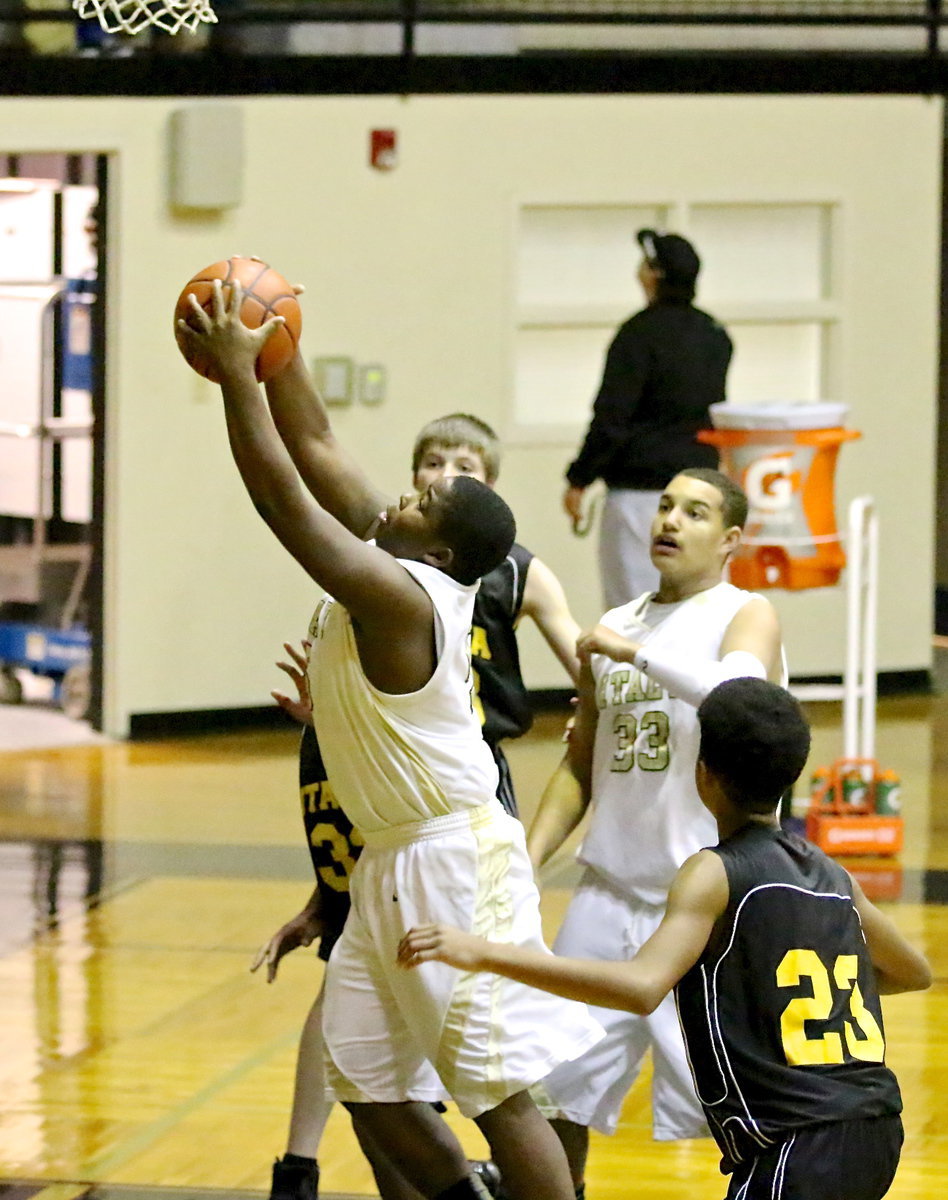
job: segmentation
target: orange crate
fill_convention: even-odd
[[[842,815],[812,811],[807,815],[807,837],[828,855],[894,855],[901,851],[903,843],[903,822],[901,817],[866,814]]]

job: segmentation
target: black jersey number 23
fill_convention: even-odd
[[[856,955],[839,955],[830,972],[814,949],[798,948],[787,951],[776,970],[777,988],[795,988],[808,982],[811,995],[797,996],[788,1002],[780,1017],[781,1038],[787,1062],[792,1066],[809,1066],[839,1064],[852,1059],[868,1062],[883,1062],[885,1048],[883,1034],[873,1015],[865,1006],[858,982],[858,959]],[[828,1029],[819,1032],[819,1025],[828,1021],[833,1010],[833,986],[848,995],[848,1011],[844,1017],[842,1033]]]

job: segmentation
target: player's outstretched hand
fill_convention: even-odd
[[[427,961],[440,961],[463,970],[474,971],[481,968],[483,952],[487,944],[485,939],[441,923],[412,928],[399,943],[397,962],[403,967],[410,968]]]
[[[295,685],[297,696],[294,698],[276,690],[271,691],[271,695],[280,707],[301,724],[309,724],[312,720],[312,704],[308,684],[307,670],[308,654],[312,644],[307,640],[302,640],[302,652],[297,650],[290,643],[284,643],[284,649],[293,662],[277,661],[276,665],[288,675]]]
[[[177,327],[185,342],[200,348],[202,354],[213,362],[219,375],[226,375],[228,371],[252,370],[262,348],[279,326],[285,324],[285,318],[271,314],[257,329],[249,329],[240,318],[244,297],[243,287],[237,280],[230,287],[229,297],[224,297],[221,280],[215,279],[209,310],[201,306],[194,292],[189,295],[188,302],[192,311],[188,320],[178,319]]]
[[[265,965],[267,970],[267,982],[272,983],[276,977],[280,961],[288,953],[300,947],[306,947],[322,934],[323,926],[319,917],[308,910],[304,910],[280,928],[256,953],[250,967],[252,973]]]
[[[640,648],[640,643],[631,641],[603,625],[599,624],[581,634],[577,640],[577,655],[582,662],[588,663],[592,654],[597,653],[602,654],[617,662],[632,662],[634,655]]]

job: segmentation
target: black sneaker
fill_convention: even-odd
[[[471,1160],[470,1165],[473,1174],[479,1178],[486,1188],[493,1200],[506,1200],[507,1193],[503,1189],[500,1171],[497,1165],[491,1160]]]
[[[294,1156],[292,1161],[287,1161],[287,1156],[274,1162],[272,1173],[272,1182],[270,1200],[318,1200],[319,1168],[314,1160],[304,1160]]]

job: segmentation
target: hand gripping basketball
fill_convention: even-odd
[[[256,378],[263,383],[285,367],[296,353],[301,331],[302,316],[295,289],[286,279],[267,264],[256,258],[235,256],[210,265],[196,274],[182,290],[175,307],[175,338],[182,354],[195,371],[214,382],[220,382],[217,365],[207,352],[207,343],[199,336],[189,336],[189,331],[206,332],[190,297],[194,297],[199,308],[211,315],[215,280],[220,282],[225,309],[229,310],[236,284],[242,291],[239,313],[241,322],[250,329],[258,329],[273,316],[284,318],[261,345],[255,366]]]
[[[232,371],[242,375],[246,370],[254,374],[259,359],[269,341],[284,325],[284,317],[271,316],[255,329],[248,328],[241,320],[240,313],[243,302],[243,290],[239,281],[235,281],[228,296],[224,295],[220,280],[213,281],[211,299],[204,307],[192,293],[186,297],[187,318],[178,319],[176,332],[182,351],[189,362],[200,364],[201,373],[219,383]]]

